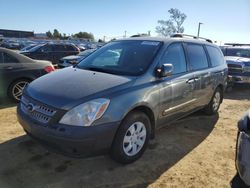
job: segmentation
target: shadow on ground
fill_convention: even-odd
[[[107,156],[100,156],[96,157],[79,159],[71,158],[49,152],[27,136],[21,136],[0,144],[0,154],[1,152],[0,162],[1,166],[0,171],[0,187],[17,187],[21,188],[46,187],[110,187],[145,187],[156,180],[165,172],[201,143],[212,131],[218,119],[218,114],[214,116],[206,116],[196,112],[195,114],[157,131],[155,140],[151,141],[146,151],[141,159],[132,164],[124,166],[113,161]]]
[[[231,91],[226,92],[224,96],[225,99],[238,100],[250,100],[250,84],[237,84],[239,85],[234,85]]]
[[[14,102],[7,98],[0,98],[0,110],[6,108],[13,107],[17,105],[18,104]]]

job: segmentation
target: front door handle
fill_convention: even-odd
[[[192,79],[189,79],[185,82],[189,84],[190,84],[194,83],[195,79],[193,77]]]

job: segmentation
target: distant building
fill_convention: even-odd
[[[12,30],[0,29],[0,35],[4,36],[5,37],[21,38],[25,38],[34,37],[34,32],[32,31],[26,31]]]
[[[34,36],[36,39],[48,39],[47,35],[45,34],[47,33],[35,33]]]

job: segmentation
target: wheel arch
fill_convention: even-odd
[[[127,112],[123,118],[123,119],[129,115],[129,114],[134,112],[135,111],[139,111],[145,113],[148,117],[150,121],[151,125],[151,133],[150,137],[152,140],[155,136],[155,134],[156,120],[153,110],[151,108],[144,104],[143,104],[136,106],[131,109]]]

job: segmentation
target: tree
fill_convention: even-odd
[[[82,38],[94,40],[94,37],[92,33],[82,32],[80,32],[73,35],[75,36],[73,37],[78,38]]]
[[[53,36],[50,30],[47,32],[46,33],[47,37],[49,38],[53,38]]]
[[[62,37],[60,33],[57,29],[54,29],[53,36],[53,38],[60,39]]]
[[[169,10],[168,11],[170,15],[170,19],[168,20],[158,20],[159,27],[158,25],[156,28],[156,32],[160,34],[161,35],[165,36],[169,36],[174,33],[183,33],[184,31],[184,27],[182,26],[187,16],[179,10],[175,8],[176,9],[172,8]]]

